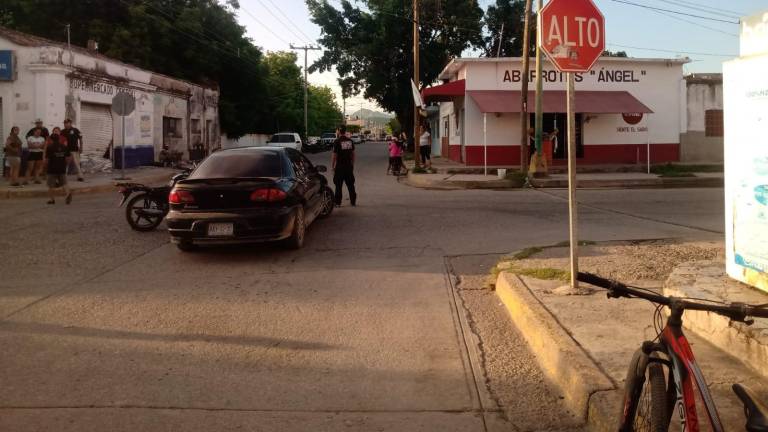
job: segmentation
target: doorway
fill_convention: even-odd
[[[556,129],[558,130],[557,139],[557,148],[553,148],[553,159],[558,159],[567,160],[567,113],[544,113],[542,126],[544,135],[545,136]],[[583,158],[583,121],[582,123],[583,116],[580,112],[575,114],[576,126],[576,150],[577,158]],[[530,114],[530,127],[535,127],[535,114]]]

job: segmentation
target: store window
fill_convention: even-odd
[[[164,137],[179,138],[183,137],[182,130],[182,119],[178,118],[168,117],[163,117],[163,131]]]
[[[194,134],[200,134],[201,132],[201,123],[199,119],[191,119],[191,133]]]
[[[723,137],[724,131],[723,110],[705,110],[705,136],[710,137]]]

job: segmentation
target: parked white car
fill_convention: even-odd
[[[267,146],[292,148],[299,151],[302,151],[302,142],[299,134],[291,132],[281,132],[273,135],[267,142]]]
[[[352,134],[351,137],[352,142],[355,144],[361,144],[362,142],[361,136],[358,134]]]

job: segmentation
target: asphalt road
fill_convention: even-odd
[[[522,386],[520,418],[503,418],[483,380],[482,363],[466,327],[463,307],[456,297],[449,262],[462,257],[492,256],[529,246],[552,244],[567,239],[567,204],[562,191],[429,191],[410,188],[385,175],[387,158],[384,144],[371,143],[358,146],[358,206],[337,208],[331,217],[311,225],[304,249],[290,252],[271,245],[210,249],[191,254],[177,251],[164,232],[138,233],[128,229],[114,194],[76,196],[72,205],[47,206],[44,199],[0,201],[0,251],[0,430],[114,431],[321,430],[466,431],[536,429],[540,416],[558,418],[557,394],[539,379],[529,351],[519,348],[510,354],[510,382]],[[723,224],[722,189],[582,191],[581,238],[595,241],[658,238],[720,238]],[[315,161],[329,163],[329,153],[311,156]],[[505,330],[513,341],[520,337],[511,330]]]

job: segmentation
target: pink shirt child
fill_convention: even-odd
[[[395,140],[389,142],[389,156],[392,157],[401,157],[402,155],[402,150],[401,148]]]

